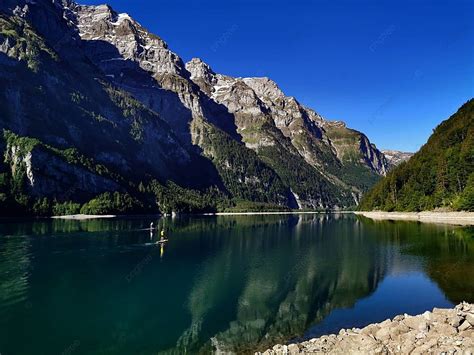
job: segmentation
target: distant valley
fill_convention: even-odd
[[[405,161],[409,160],[414,154],[414,153],[398,151],[396,150],[382,150],[382,152],[385,156],[389,164],[393,165],[391,166],[396,166]]]

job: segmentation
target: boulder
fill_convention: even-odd
[[[458,327],[458,331],[460,331],[461,332],[472,328],[472,326],[467,320],[465,321]]]
[[[448,322],[451,326],[456,328],[460,326],[460,325],[463,321],[463,318],[457,315],[453,317],[448,319]]]
[[[385,341],[389,339],[390,339],[390,328],[386,327],[381,327],[375,334],[375,338],[378,340]]]
[[[289,354],[293,355],[294,354],[298,354],[300,353],[300,349],[298,345],[296,344],[289,344],[287,348],[289,353]]]
[[[408,317],[403,320],[403,323],[412,329],[418,330],[420,331],[424,331],[428,330],[428,325],[426,321],[427,320],[422,317]]]

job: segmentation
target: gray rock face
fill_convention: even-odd
[[[190,84],[186,79],[188,75],[184,68],[183,62],[176,54],[169,50],[165,42],[158,37],[148,33],[136,22],[126,14],[118,14],[107,5],[95,6],[86,6],[71,4],[69,8],[71,12],[88,56],[103,72],[109,80],[130,92],[141,101],[160,114],[161,118],[171,124],[183,143],[190,145],[191,139],[189,125],[193,117],[192,110],[198,110],[197,97]]]
[[[8,146],[6,154],[6,159],[11,162],[12,175],[15,176],[23,171],[25,172],[29,192],[32,196],[39,197],[55,197],[59,195],[66,200],[73,199],[77,196],[81,196],[84,201],[106,191],[123,191],[117,182],[94,173],[78,165],[74,165],[40,147],[25,152],[16,146]]]
[[[57,157],[40,150],[32,151],[32,177],[36,178],[35,183],[31,184],[30,189],[33,196],[44,197],[49,197],[61,195],[65,200],[72,200],[77,196],[81,196],[84,202],[101,193],[109,191],[122,191],[122,188],[116,182],[112,180],[93,173],[79,166],[72,165]]]
[[[470,321],[474,315],[474,305],[462,302],[453,309],[438,309],[415,316],[403,315],[396,316],[393,320],[388,319],[381,323],[370,325],[362,329],[355,328],[351,329],[342,329],[338,335],[327,335],[297,344],[283,345],[276,345],[271,349],[256,354],[272,355],[283,354],[300,354],[305,353],[318,354],[322,353],[335,354],[386,354],[399,353],[406,354],[410,353],[417,354],[431,353],[440,354],[472,354],[474,350],[474,326]]]
[[[97,41],[105,41],[110,43],[116,48],[119,55],[115,58],[105,58],[101,60],[122,62],[131,60],[139,64],[141,68],[152,73],[157,76],[161,74],[174,74],[182,76],[186,76],[183,62],[176,54],[169,50],[165,42],[158,37],[149,33],[139,24],[127,14],[117,14],[109,5],[91,6],[86,6],[71,4],[69,8],[76,15],[77,25],[80,37],[84,40]]]
[[[95,6],[86,6],[71,4],[69,8],[76,22],[80,37],[84,41],[86,52],[90,58],[114,84],[129,92],[150,108],[158,113],[160,117],[170,124],[183,143],[189,146],[200,141],[194,131],[190,129],[191,122],[196,119],[205,119],[228,132],[232,128],[232,117],[225,111],[210,103],[205,104],[208,99],[190,79],[190,75],[180,57],[169,49],[166,43],[159,37],[149,32],[127,14],[118,14],[107,5]]]

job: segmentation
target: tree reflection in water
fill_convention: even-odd
[[[79,338],[81,353],[206,353],[217,350],[242,353],[265,348],[299,335],[326,318],[332,310],[351,307],[359,300],[373,293],[387,275],[413,270],[425,274],[437,283],[451,301],[474,301],[474,280],[466,275],[474,275],[474,229],[404,222],[374,221],[348,214],[307,215],[146,218],[78,221],[52,220],[0,223],[0,308],[2,316],[0,328],[5,330],[0,337],[0,348],[30,353],[37,349],[59,352]],[[159,230],[164,229],[170,240],[164,248],[150,246],[148,227],[152,219]],[[22,341],[28,335],[29,342]]]

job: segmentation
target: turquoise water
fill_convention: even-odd
[[[0,221],[0,354],[106,354],[209,353],[218,349],[242,353],[266,348],[276,343],[338,331],[342,327],[362,326],[402,313],[420,313],[435,306],[446,307],[463,300],[474,302],[474,229],[407,222],[376,222],[349,214],[321,215],[239,216],[123,219],[83,221]],[[162,247],[152,244],[158,237],[144,230],[152,220],[165,232],[170,241]]]

